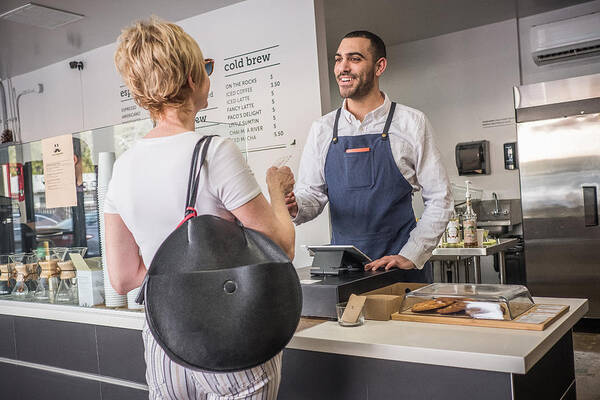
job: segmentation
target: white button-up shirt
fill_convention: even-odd
[[[424,203],[424,211],[416,227],[412,230],[408,241],[398,253],[411,261],[421,269],[438,243],[450,217],[453,205],[449,181],[438,150],[434,144],[431,125],[426,117],[422,112],[397,103],[389,133],[390,145],[395,162],[403,176],[413,186],[413,193],[421,189]],[[295,192],[298,208],[298,214],[294,220],[297,225],[311,220],[320,214],[328,201],[328,191],[325,179],[325,163],[329,147],[332,141],[336,110],[313,122],[302,156]],[[362,122],[356,119],[347,109],[344,101],[338,125],[338,136],[354,136],[377,133],[382,133],[391,105],[389,98],[386,94],[384,103],[380,106],[367,114]]]

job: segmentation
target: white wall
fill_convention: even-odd
[[[486,191],[485,196],[491,196],[491,192],[496,192],[502,198],[519,198],[518,171],[504,170],[502,143],[516,141],[512,87],[519,83],[516,22],[511,20],[396,46],[389,49],[389,70],[384,74],[381,84],[391,98],[422,111],[429,117],[435,131],[435,139],[451,181],[460,185],[467,179],[473,181],[473,185]],[[456,143],[485,139],[490,141],[491,175],[459,177],[455,162],[454,151]],[[485,128],[482,121],[509,119],[506,125]]]
[[[23,96],[20,103],[21,137],[23,143],[59,135],[78,132],[117,124],[129,120],[148,118],[148,113],[144,111],[133,118],[123,119],[121,111],[122,105],[119,95],[122,82],[115,68],[113,58],[116,44],[110,44],[68,59],[19,76],[11,78],[12,84],[17,92],[35,87],[39,83],[43,84],[45,90],[40,94],[28,94]],[[83,61],[84,70],[70,69],[68,62],[72,60]]]
[[[522,76],[523,84],[542,82],[592,74],[600,72],[600,56],[563,62],[541,66],[537,66],[531,57],[530,30],[532,26],[544,24],[587,14],[600,12],[600,0],[596,0],[585,3],[553,11],[522,18],[519,21],[521,56]]]
[[[29,73],[12,78],[12,83],[17,93],[36,87],[38,83],[43,84],[44,89],[41,94],[34,93],[23,95],[20,100],[21,132],[21,138],[23,142],[27,142],[43,138],[81,131],[84,127],[84,118],[82,96],[83,96],[82,87],[81,73],[76,70],[69,70],[66,60],[64,63],[57,63]]]

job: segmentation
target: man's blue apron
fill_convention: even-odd
[[[328,151],[325,166],[325,179],[327,184],[332,227],[332,244],[353,245],[365,253],[373,260],[389,255],[397,255],[408,240],[410,233],[416,226],[416,222],[412,207],[412,187],[399,170],[396,164],[391,150],[389,132],[396,104],[392,102],[383,132],[356,136],[338,136],[338,123],[342,109],[338,109],[333,130],[333,138]],[[427,262],[423,270],[405,270],[402,282],[432,282],[431,264]]]

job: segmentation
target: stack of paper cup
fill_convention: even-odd
[[[127,308],[137,310],[142,309],[145,307],[144,306],[137,303],[136,304],[136,299],[140,291],[141,286],[128,292],[127,297]]]
[[[113,169],[113,165],[115,161],[115,152],[100,152],[98,158],[98,181],[97,190],[99,213],[99,220],[100,240],[104,281],[105,297],[105,305],[108,307],[119,307],[126,306],[127,302],[127,296],[118,294],[111,285],[109,280],[106,256],[105,231],[104,218],[104,203],[106,194],[108,189],[108,185],[112,176]]]

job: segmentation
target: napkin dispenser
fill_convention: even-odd
[[[489,143],[486,139],[481,141],[477,141],[460,143],[456,144],[455,153],[455,160],[459,175],[485,175],[490,174],[490,166]]]

